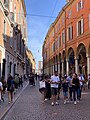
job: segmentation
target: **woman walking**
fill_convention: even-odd
[[[7,85],[8,97],[8,101],[9,105],[13,100],[13,96],[14,88],[14,82],[13,78],[9,73],[9,76],[7,80]]]
[[[45,76],[46,89],[46,99],[45,100],[49,99],[50,101],[51,95],[51,90],[50,79],[48,75]]]
[[[78,101],[79,103],[79,98],[80,94],[79,96],[80,91],[79,93],[80,87],[80,83],[78,77],[76,73],[73,74],[72,85],[73,96],[74,104],[76,105]],[[77,101],[76,102],[76,100],[77,100]]]

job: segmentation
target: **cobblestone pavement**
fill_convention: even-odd
[[[8,111],[13,105],[14,103],[20,95],[21,93],[25,88],[28,84],[28,82],[26,81],[24,81],[23,85],[24,86],[19,88],[14,96],[14,101],[10,104],[8,104],[8,93],[6,92],[4,96],[4,101],[5,99],[4,103],[3,100],[0,107],[0,120],[1,120],[1,119]]]
[[[82,100],[76,105],[75,105],[72,103],[71,103],[64,105],[63,102],[63,98],[61,95],[61,99],[59,101],[59,105],[53,106],[51,106],[51,100],[46,101],[43,105],[41,102],[41,95],[38,90],[39,89],[35,86],[30,87],[29,84],[27,87],[20,96],[16,103],[14,105],[11,109],[7,115],[4,120],[90,120],[90,92],[84,92],[82,96]]]

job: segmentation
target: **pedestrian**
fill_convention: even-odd
[[[80,97],[78,90],[79,92],[80,87],[80,83],[78,77],[76,73],[73,74],[72,85],[73,96],[74,104],[76,105],[78,101],[79,103],[79,95]]]
[[[10,104],[13,100],[13,94],[15,86],[13,85],[15,85],[14,82],[13,77],[9,74],[7,81],[7,85],[8,97],[8,103]]]
[[[17,74],[15,74],[14,80],[15,86],[16,91],[17,90],[19,86],[19,75]]]
[[[2,92],[2,99],[4,103],[4,95],[6,90],[6,86],[7,87],[5,78],[2,74],[1,80],[2,84],[2,89],[3,87]]]
[[[39,91],[42,95],[42,103],[46,102],[45,101],[46,93],[46,86],[44,76],[42,76],[40,81],[39,82]]]
[[[64,100],[64,104],[68,103],[69,102],[68,97],[68,82],[64,77],[64,80],[62,84],[63,92]]]
[[[58,85],[58,94],[57,97],[59,101],[60,98],[60,93],[62,82],[62,77],[60,73],[59,76],[60,81]]]
[[[30,73],[29,78],[29,85],[31,85],[35,86],[34,75],[33,73]]]
[[[45,78],[46,90],[46,98],[45,96],[46,99],[45,100],[49,99],[50,101],[51,95],[51,88],[50,83],[50,79],[48,75],[46,75]]]
[[[88,79],[87,77],[88,81],[88,89],[90,89],[90,74],[88,74]]]
[[[72,80],[72,74],[70,72],[70,75],[66,78],[68,82],[69,90],[69,98],[72,102],[72,82],[71,84]]]
[[[84,78],[82,74],[79,74],[78,79],[79,77],[80,84],[80,88],[79,93],[80,91],[79,96],[80,94],[79,98],[81,98],[82,90],[84,86]]]
[[[0,82],[0,106],[1,108],[1,104],[2,96],[2,90],[3,88],[1,80]]]
[[[54,104],[58,105],[57,99],[58,89],[58,85],[60,82],[59,75],[58,77],[58,72],[56,71],[55,70],[54,75],[51,76],[51,91],[52,97],[52,101],[51,105],[54,106]]]

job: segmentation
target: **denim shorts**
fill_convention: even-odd
[[[63,92],[64,97],[68,97],[68,92]]]

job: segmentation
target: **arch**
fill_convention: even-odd
[[[62,59],[63,61],[66,56],[65,50],[63,50],[62,53]]]
[[[71,46],[68,50],[67,57],[68,62],[69,60],[69,73],[71,73],[75,72],[75,65],[74,54],[75,56],[74,50]]]
[[[78,59],[78,67],[79,73],[81,73],[85,75],[86,77],[87,75],[87,64],[86,51],[86,46],[82,43],[80,43],[77,48],[77,51],[76,56]]]
[[[89,43],[88,54],[90,57],[90,45]]]
[[[71,46],[68,50],[67,57],[68,60],[68,57],[72,54],[76,55],[75,54],[74,50]]]
[[[77,48],[76,56],[78,57],[78,55],[82,52],[86,52],[86,46],[82,43],[80,43]]]

